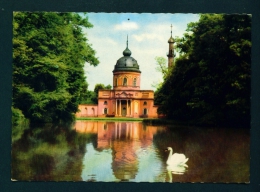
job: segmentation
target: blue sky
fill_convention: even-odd
[[[198,21],[199,16],[195,14],[156,14],[144,13],[140,14],[134,13],[88,13],[89,22],[95,26],[89,29],[83,29],[86,35],[90,44],[92,44],[93,49],[96,50],[96,55],[99,59],[100,63],[97,67],[90,66],[87,62],[84,68],[87,77],[87,81],[89,84],[89,90],[94,90],[95,84],[100,83],[107,85],[112,85],[113,72],[114,66],[119,58],[123,56],[122,53],[126,47],[126,39],[128,34],[129,46],[128,46],[132,53],[132,57],[136,59],[140,67],[141,72],[141,89],[146,90],[152,90],[156,89],[151,84],[162,82],[162,75],[155,70],[156,66],[155,57],[159,56],[167,58],[166,54],[168,50],[168,39],[170,38],[171,24],[173,25],[172,30],[172,37],[178,36],[181,37],[185,32],[188,23]]]

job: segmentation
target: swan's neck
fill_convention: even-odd
[[[168,150],[171,151],[169,153],[168,160],[169,160],[173,153],[172,149]]]

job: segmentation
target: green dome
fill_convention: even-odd
[[[127,46],[126,48],[123,52],[123,54],[124,56],[117,60],[117,62],[114,68],[113,72],[122,71],[138,72],[141,73],[140,69],[139,71],[139,66],[136,60],[132,57],[131,56],[131,52],[128,47],[128,42],[127,40]]]

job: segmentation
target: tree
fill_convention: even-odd
[[[167,76],[168,70],[168,66],[166,64],[166,59],[163,57],[155,57],[157,67],[156,68],[157,71],[161,72],[164,78],[165,78],[166,74]]]
[[[112,87],[109,83],[106,87],[105,85],[105,89],[111,90],[112,88]]]
[[[157,71],[161,73],[163,77],[163,79],[165,78],[168,72],[168,69],[166,65],[166,59],[163,57],[155,57],[156,65],[156,69],[155,67],[156,71]],[[156,90],[159,89],[162,84],[162,82],[160,82],[156,81],[158,82],[153,82],[151,86],[155,88]],[[156,91],[155,93],[155,99],[156,97]]]
[[[89,28],[94,27],[88,21],[87,17],[82,18],[79,14],[73,13],[41,12],[15,12],[13,22],[14,27],[13,30],[13,106],[22,110],[23,114],[33,122],[50,122],[62,120],[72,120],[73,114],[77,111],[78,105],[87,86],[83,69],[84,63],[87,62],[94,66],[98,65],[99,61],[95,56],[95,52],[87,42],[88,41],[83,33],[82,28]]]
[[[239,125],[249,126],[250,118],[250,76],[251,42],[251,15],[241,15],[201,14],[198,22],[188,24],[187,32],[183,38],[179,38],[177,42],[177,47],[180,52],[180,57],[176,59],[175,67],[166,78],[159,92],[164,99],[159,110],[164,113],[170,118],[182,120],[186,120],[215,125],[219,124],[232,126],[236,124]]]
[[[94,94],[92,99],[91,99],[96,105],[98,102],[98,91],[102,89],[106,89],[111,90],[112,86],[110,84],[106,86],[103,84],[96,84],[94,90]]]

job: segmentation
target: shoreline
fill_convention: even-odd
[[[76,120],[81,120],[96,121],[143,121],[144,118],[136,118],[120,117],[77,117]]]
[[[115,121],[122,122],[141,122],[147,125],[153,125],[151,126],[162,125],[167,125],[172,126],[170,125],[178,126],[197,127],[210,128],[214,127],[217,128],[221,128],[225,127],[227,129],[250,129],[250,127],[231,126],[219,125],[215,125],[211,124],[194,122],[190,121],[178,121],[169,119],[159,118],[139,118],[119,117],[79,117],[74,120],[99,121],[104,121],[111,122]]]
[[[160,125],[164,124],[171,125],[189,125],[189,123],[183,122],[179,122],[172,120],[168,119],[156,118],[141,118],[123,117],[77,117],[76,120],[80,120],[95,121],[126,121],[133,121],[142,122],[146,124],[155,125]]]

